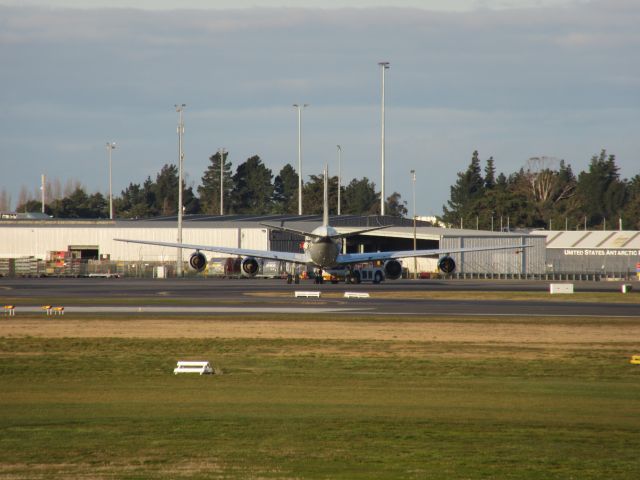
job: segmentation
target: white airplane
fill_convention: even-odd
[[[113,239],[117,241],[196,250],[190,257],[189,262],[190,267],[199,272],[206,268],[207,258],[201,251],[207,251],[242,257],[241,268],[242,275],[252,277],[258,273],[259,267],[258,259],[278,260],[296,264],[313,265],[318,271],[320,280],[322,276],[322,270],[344,266],[349,269],[356,264],[378,261],[384,261],[383,271],[386,279],[394,280],[400,278],[402,271],[401,258],[442,256],[438,262],[438,268],[445,273],[453,272],[456,266],[451,254],[456,253],[527,248],[531,245],[519,245],[483,247],[415,250],[357,253],[342,253],[343,239],[367,232],[386,228],[389,226],[381,226],[344,233],[340,233],[329,225],[328,190],[328,168],[324,170],[324,198],[323,225],[315,228],[311,233],[286,227],[267,224],[261,224],[269,228],[305,236],[304,253],[297,253],[261,250],[167,242],[121,239]],[[354,272],[354,280],[358,280],[357,272]]]

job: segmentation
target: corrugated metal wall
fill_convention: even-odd
[[[177,253],[174,248],[116,242],[113,238],[175,242],[177,234],[176,228],[123,228],[98,226],[78,227],[53,227],[31,225],[23,227],[17,226],[5,227],[0,230],[0,258],[15,258],[29,256],[45,259],[50,251],[63,251],[74,245],[97,246],[101,255],[109,254],[112,259],[127,261],[175,261]],[[199,228],[183,228],[183,242],[202,245],[213,245],[263,250],[268,248],[267,230],[263,228],[242,229],[238,228],[221,228],[217,229]],[[208,257],[224,257],[229,256],[207,253]],[[184,250],[183,254],[186,261],[189,252]]]
[[[543,238],[525,235],[521,236],[443,236],[441,243],[441,248],[463,248],[520,245],[528,244],[534,246],[520,250],[506,250],[459,253],[451,255],[456,260],[456,273],[481,274],[540,274],[545,273],[545,242]]]

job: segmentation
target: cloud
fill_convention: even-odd
[[[0,7],[0,97],[5,113],[0,119],[0,159],[10,159],[19,166],[3,178],[0,187],[23,184],[33,173],[57,164],[63,172],[75,172],[91,188],[102,188],[89,166],[104,162],[103,142],[114,140],[123,146],[117,153],[128,169],[114,171],[114,179],[122,185],[141,181],[175,159],[175,103],[186,103],[186,150],[191,178],[199,179],[210,154],[222,146],[230,150],[235,164],[258,152],[274,171],[296,159],[296,116],[290,104],[298,101],[312,104],[303,117],[308,170],[318,172],[340,143],[344,147],[346,175],[361,176],[363,171],[378,184],[380,83],[379,60],[392,62],[387,75],[388,153],[398,171],[388,179],[391,190],[409,189],[406,172],[413,167],[432,173],[433,182],[420,193],[426,203],[442,205],[457,171],[466,169],[472,150],[480,148],[483,156],[494,155],[507,173],[529,156],[545,154],[564,158],[571,163],[585,162],[603,146],[614,152],[630,174],[639,145],[632,127],[638,124],[640,69],[638,62],[640,7],[635,1],[613,0],[534,8],[448,12],[411,8],[350,8],[340,9],[264,8],[211,11],[147,11],[127,9],[64,9]],[[86,146],[58,150],[51,145]]]

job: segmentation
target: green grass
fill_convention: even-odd
[[[640,443],[640,370],[628,364],[628,356],[639,342],[578,350],[437,343],[370,341],[256,340],[165,340],[0,338],[0,478],[187,478],[490,479],[637,479]],[[224,372],[222,376],[172,375],[176,359],[209,359]]]

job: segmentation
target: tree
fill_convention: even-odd
[[[17,211],[22,212],[41,212],[42,208],[42,204],[40,200],[30,199],[32,200],[28,200],[25,204],[19,205]]]
[[[375,190],[375,184],[366,177],[359,179],[352,179],[350,183],[345,187],[342,197],[343,204],[342,213],[356,215],[363,215],[372,214],[379,210],[380,195]]]
[[[11,205],[11,198],[10,194],[8,194],[5,188],[2,188],[2,190],[0,190],[0,211],[4,211],[6,212],[10,211]]]
[[[611,221],[618,218],[622,213],[627,195],[626,184],[620,180],[614,154],[607,156],[606,150],[602,150],[599,156],[593,155],[588,172],[581,172],[577,179],[576,191],[583,214],[587,217],[587,225],[593,227],[600,226],[607,218]]]
[[[114,208],[117,217],[128,218],[147,218],[153,216],[158,213],[153,211],[153,206],[155,202],[155,196],[153,192],[151,179],[147,178],[142,188],[139,184],[130,183],[128,187],[122,191],[121,197],[114,198]]]
[[[203,213],[216,215],[220,213],[220,189],[221,159],[220,152],[216,152],[215,154],[209,157],[210,164],[202,177],[202,183],[197,189],[200,199],[201,209]],[[228,152],[224,152],[223,159],[223,183],[224,201],[228,201],[233,190],[232,180],[231,165],[227,160]]]
[[[23,184],[20,189],[17,203],[16,210],[17,212],[21,212],[25,211],[24,208],[27,202],[31,199],[28,193],[27,189]]]
[[[635,175],[628,183],[628,187],[627,191],[628,199],[622,214],[624,228],[631,229],[640,229],[640,175]]]
[[[54,200],[50,205],[49,208],[52,215],[59,218],[106,218],[108,215],[108,203],[104,196],[99,192],[88,196],[83,187],[77,187],[70,195],[58,200]]]
[[[178,168],[174,165],[165,164],[158,174],[153,188],[155,203],[152,207],[161,215],[173,215],[177,213],[178,193]]]
[[[274,213],[293,214],[297,212],[298,194],[298,174],[290,164],[286,164],[281,170],[274,180],[273,207]]]
[[[490,190],[495,187],[496,183],[495,175],[496,171],[493,157],[490,157],[487,161],[485,168],[484,186],[485,190]]]
[[[391,216],[398,217],[404,217],[407,215],[408,211],[406,207],[407,203],[406,201],[402,201],[401,196],[398,192],[394,192],[389,196],[387,198],[385,204],[385,210],[386,214]]]
[[[165,164],[157,175],[155,183],[151,185],[153,192],[154,204],[151,206],[152,210],[161,215],[173,215],[177,214],[178,202],[178,185],[179,181],[178,168],[174,165]],[[187,187],[183,178],[183,197],[182,202],[184,210],[183,213],[199,213],[199,203],[193,191],[193,186]]]
[[[251,157],[237,167],[236,172],[232,178],[235,188],[231,196],[231,211],[235,213],[250,213],[259,215],[268,213],[271,209],[271,201],[274,190],[272,183],[271,184],[272,172],[262,162],[259,156],[256,155]]]
[[[303,189],[303,212],[306,214],[322,214],[324,202],[324,174],[318,175],[309,175],[309,181],[304,184]],[[338,180],[337,176],[329,177],[328,190],[329,214],[337,214],[337,192]]]
[[[478,152],[474,151],[472,157],[471,163],[465,172],[460,172],[457,174],[458,178],[455,185],[450,188],[450,199],[447,206],[443,206],[443,222],[453,225],[458,225],[462,219],[467,225],[472,218],[474,222],[478,212],[476,201],[481,198],[484,193],[484,180],[482,176]]]

